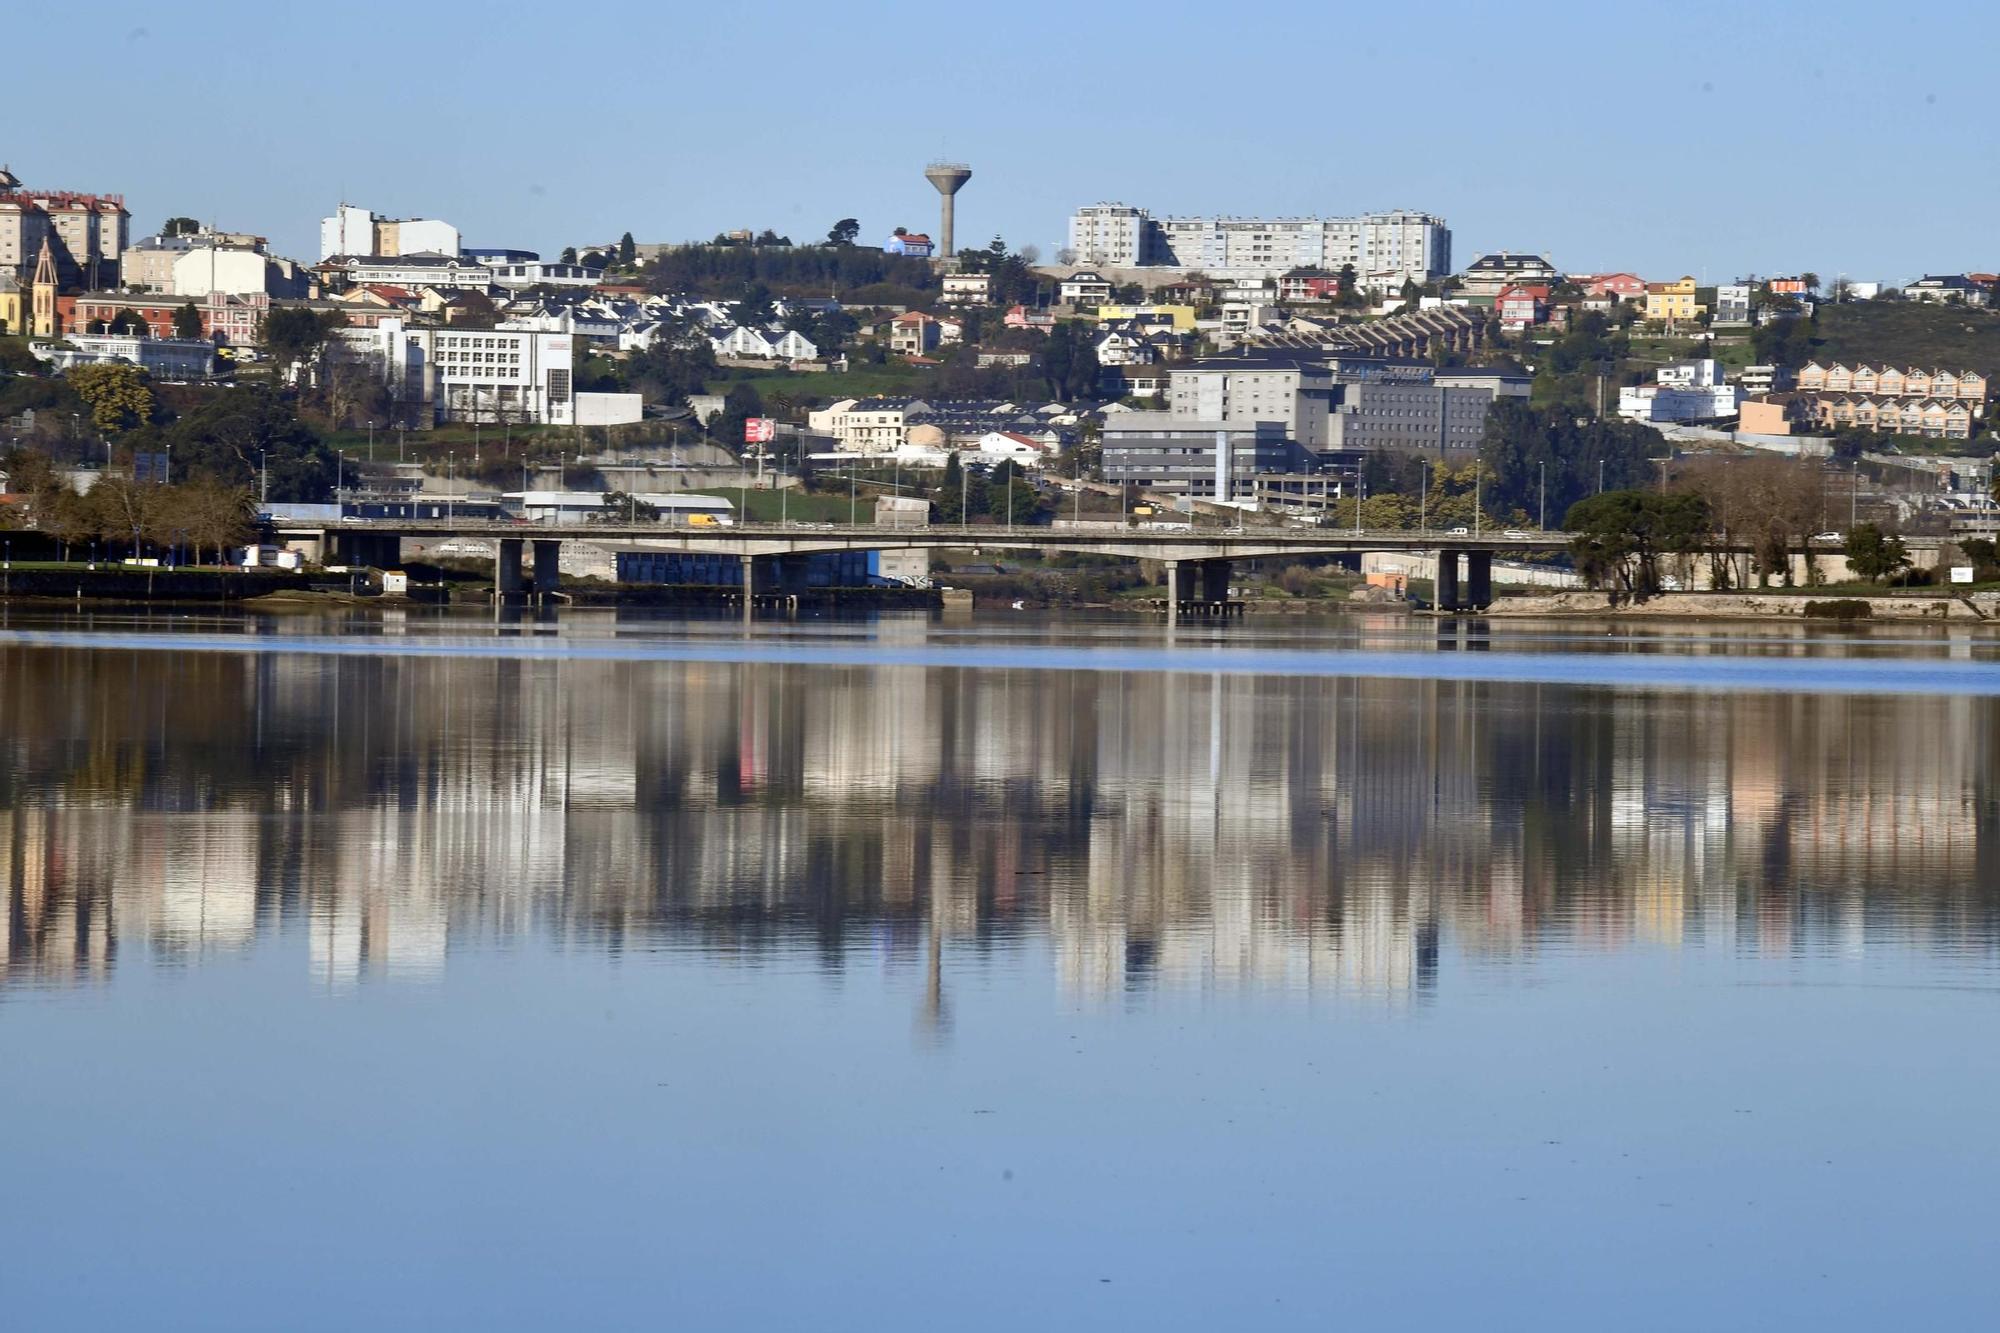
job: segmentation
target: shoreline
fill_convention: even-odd
[[[1687,619],[1708,620],[1781,620],[1828,624],[1873,623],[1878,621],[1948,623],[1969,625],[2000,623],[2000,593],[1854,596],[1840,593],[1690,592],[1660,594],[1644,602],[1615,604],[1608,593],[1578,591],[1536,595],[1501,595],[1483,612],[1471,613],[1496,618]],[[1808,606],[1825,607],[1830,604],[1863,608],[1851,614],[1807,614]]]

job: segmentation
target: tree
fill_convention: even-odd
[[[309,502],[323,500],[332,492],[338,460],[313,431],[301,423],[286,400],[266,385],[224,389],[165,431],[165,445],[171,449],[176,476],[189,480],[206,479],[224,486],[252,488],[274,501]]]
[[[1046,336],[1041,352],[1041,371],[1050,397],[1063,401],[1071,401],[1096,395],[1102,375],[1095,348],[1095,328],[1070,321],[1062,321]]]
[[[768,286],[759,282],[745,285],[738,299],[730,306],[730,318],[739,326],[746,328],[765,328],[771,321],[774,314],[774,299]]]
[[[179,216],[167,219],[160,230],[163,237],[176,237],[199,234],[201,228],[199,222],[194,218]]]
[[[558,263],[573,265],[578,262],[577,253],[575,246],[568,246],[563,248],[560,253]]]
[[[175,310],[172,324],[174,337],[189,340],[200,339],[203,335],[201,316],[191,299]]]
[[[1906,548],[1900,538],[1886,534],[1876,523],[1862,523],[1852,529],[1847,536],[1845,550],[1850,567],[1854,572],[1871,581],[1878,582],[1910,564]]]
[[[1343,263],[1337,273],[1337,284],[1336,303],[1345,306],[1351,306],[1359,304],[1361,300],[1357,287],[1357,273],[1353,263]]]
[[[592,515],[593,521],[608,523],[654,521],[659,518],[659,510],[655,505],[638,499],[627,491],[611,490],[603,493],[598,514]]]
[[[1032,482],[1026,479],[1019,465],[1008,459],[993,469],[986,488],[986,510],[996,522],[1024,523],[1033,520],[1038,507],[1039,494]]]
[[[754,386],[747,383],[739,382],[730,386],[725,395],[723,411],[711,418],[710,425],[712,436],[718,443],[739,453],[745,452],[744,424],[747,420],[764,416],[763,401]]]
[[[302,306],[277,306],[264,319],[259,331],[259,340],[264,350],[280,368],[287,368],[313,360],[333,330],[345,326],[345,320],[335,312],[316,313]]]
[[[111,433],[125,431],[150,419],[154,406],[153,394],[146,386],[144,372],[135,366],[123,363],[103,363],[73,367],[66,376],[71,387],[90,409],[93,426],[100,432]]]
[[[1753,329],[1751,335],[1752,350],[1759,362],[1795,369],[1810,359],[1812,352],[1812,321],[1791,315],[1766,320]]]
[[[1685,492],[1665,495],[1643,490],[1620,490],[1589,497],[1570,507],[1563,524],[1572,534],[1570,550],[1579,573],[1594,586],[1612,583],[1632,600],[1645,600],[1661,588],[1660,559],[1663,555],[1692,553],[1698,549],[1710,523],[1707,506],[1702,497]]]
[[[1820,276],[1816,273],[1808,271],[1800,275],[1800,280],[1807,291],[1816,293],[1821,285]]]
[[[860,225],[857,219],[849,217],[838,220],[828,232],[828,243],[839,246],[853,245],[860,231]]]
[[[966,490],[962,464],[958,452],[953,450],[948,453],[941,483],[932,493],[937,522],[951,524],[960,524],[966,521],[961,502]]]
[[[635,265],[637,256],[635,240],[629,229],[620,236],[617,248],[617,259],[620,266],[629,269]]]

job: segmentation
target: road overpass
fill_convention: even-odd
[[[743,561],[746,619],[759,590],[780,591],[792,585],[805,556],[831,552],[964,549],[1082,554],[1159,562],[1168,570],[1168,616],[1225,602],[1234,561],[1403,552],[1437,556],[1436,606],[1450,610],[1483,608],[1492,601],[1491,565],[1495,555],[1545,553],[1567,547],[1568,534],[1507,530],[1358,531],[1329,528],[1217,528],[1162,530],[1110,525],[1044,526],[765,524],[672,527],[659,522],[600,522],[555,526],[510,521],[398,518],[273,524],[280,537],[317,541],[323,554],[348,563],[387,567],[399,564],[402,540],[478,538],[495,544],[495,587],[500,596],[553,593],[562,542],[641,543],[649,550],[732,555]],[[1838,554],[1841,542],[1812,542],[1815,554]],[[1737,542],[1723,549],[1746,554],[1750,548]]]

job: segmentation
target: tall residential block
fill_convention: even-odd
[[[1068,246],[1075,263],[1097,267],[1163,266],[1198,271],[1219,278],[1271,279],[1302,268],[1336,272],[1351,264],[1360,284],[1378,287],[1398,286],[1406,280],[1429,281],[1451,273],[1451,233],[1443,219],[1424,212],[1396,211],[1340,218],[1152,217],[1146,210],[1125,204],[1101,203],[1078,209],[1069,219]]]

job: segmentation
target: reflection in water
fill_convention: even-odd
[[[1275,987],[1410,996],[1433,990],[1453,961],[1677,943],[1774,953],[1903,947],[1985,955],[1995,942],[1997,702],[1986,698],[1637,692],[1484,682],[684,663],[195,655],[9,647],[0,651],[0,851],[5,867],[0,980],[16,984],[90,983],[134,962],[189,963],[298,930],[318,982],[439,974],[453,949],[532,939],[588,950],[684,948],[750,965],[787,952],[834,973],[865,956],[928,972],[922,1024],[949,1026],[951,975],[1030,948],[1046,948],[1066,992],[1101,997],[1154,988]]]

